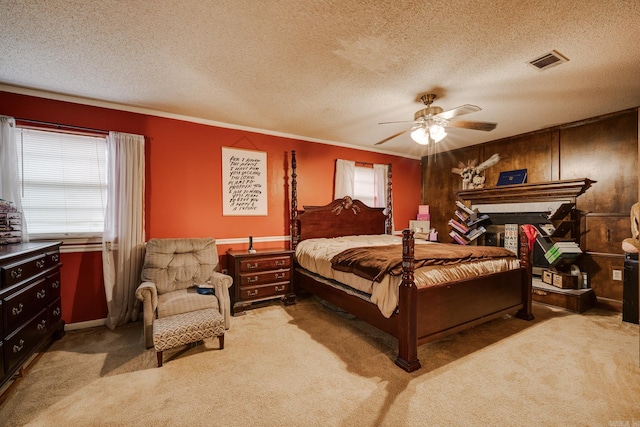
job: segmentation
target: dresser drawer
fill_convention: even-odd
[[[264,257],[251,259],[239,260],[239,268],[240,272],[261,271],[287,268],[291,266],[291,257],[287,256],[275,256],[271,257]]]
[[[61,307],[61,300],[62,299],[58,298],[49,305],[47,311],[48,315],[47,320],[48,318],[48,324],[49,328],[53,328],[62,317],[61,314],[62,314]]]
[[[274,284],[259,286],[242,288],[240,291],[242,299],[253,300],[272,297],[285,294],[290,290],[290,283],[280,283],[278,284]]]
[[[40,254],[38,256],[12,264],[5,265],[0,268],[0,275],[2,278],[2,287],[9,287],[36,275],[47,268],[46,254]]]
[[[60,264],[60,255],[59,251],[55,251],[53,252],[49,252],[46,254],[46,258],[47,268],[56,266]]]
[[[28,320],[41,310],[45,308],[48,302],[47,295],[47,282],[44,278],[9,296],[3,300],[4,324],[5,334],[9,334],[15,329]]]
[[[286,282],[290,281],[291,274],[291,270],[275,270],[277,271],[258,272],[251,274],[241,274],[239,278],[240,278],[240,287],[251,286],[279,282]]]
[[[28,356],[33,348],[37,345],[46,334],[48,329],[47,322],[47,310],[44,309],[34,318],[17,330],[10,336],[5,339],[4,346],[6,366],[8,372],[17,364],[22,362],[25,356]]]
[[[60,298],[60,288],[61,284],[59,271],[58,271],[46,277],[48,294],[47,295],[49,302],[56,298]]]
[[[4,363],[4,341],[0,340],[0,373],[4,376],[5,372],[6,374]]]

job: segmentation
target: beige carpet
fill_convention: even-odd
[[[0,408],[0,424],[10,426],[358,426],[637,426],[640,422],[640,382],[638,326],[622,322],[619,314],[595,310],[579,315],[535,304],[536,321],[528,322],[508,316],[419,348],[423,369],[408,375],[394,365],[395,341],[359,321],[326,308],[313,299],[306,299],[293,306],[269,305],[232,319],[232,327],[225,336],[225,350],[218,350],[218,340],[208,340],[198,346],[168,353],[163,368],[156,368],[155,351],[143,349],[141,323],[112,331],[102,328],[72,332],[53,345],[28,372]]]

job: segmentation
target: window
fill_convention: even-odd
[[[106,202],[106,192],[105,153],[106,137],[83,135],[30,129],[18,128],[16,134],[19,159],[19,171],[22,182],[22,203],[28,231],[31,238],[80,238],[101,236],[104,228],[104,218]]]
[[[375,188],[375,182],[374,169],[370,167],[364,167],[356,166],[354,173],[354,198],[359,200],[371,207],[376,207],[375,198],[376,193]]]

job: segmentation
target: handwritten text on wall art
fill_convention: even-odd
[[[222,147],[223,215],[254,216],[260,216],[267,215],[267,177],[266,152]]]

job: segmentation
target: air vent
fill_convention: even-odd
[[[558,52],[554,50],[551,51],[533,60],[529,61],[529,64],[539,70],[545,70],[552,67],[568,61],[568,58],[567,58]]]

